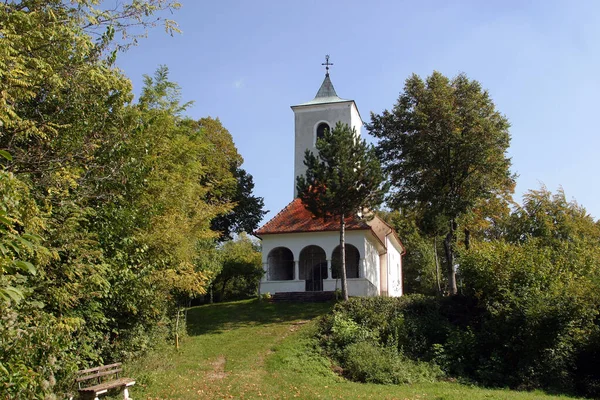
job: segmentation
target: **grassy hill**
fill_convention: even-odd
[[[311,335],[314,330],[314,318],[329,311],[331,304],[275,304],[253,301],[244,301],[201,306],[190,309],[188,313],[188,337],[183,340],[180,349],[166,348],[160,350],[127,369],[127,375],[134,377],[138,382],[131,396],[137,399],[261,399],[354,399],[358,398],[391,399],[449,400],[454,399],[542,399],[567,398],[548,395],[540,392],[518,392],[506,390],[489,390],[448,382],[400,386],[361,384],[347,381],[334,373],[328,360],[321,356]]]

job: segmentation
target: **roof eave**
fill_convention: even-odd
[[[314,103],[308,102],[290,106],[292,109],[319,106],[335,104],[354,103],[354,104],[356,108],[356,104],[354,100],[342,99],[339,101],[322,102]]]
[[[259,235],[263,236],[266,235],[287,234],[294,233],[307,233],[330,232],[339,232],[339,228],[329,228],[331,229],[305,230],[295,230],[291,231],[273,232],[266,232],[256,233],[255,236],[260,237]],[[345,231],[360,231],[362,230],[369,231],[373,230],[369,227],[356,227],[352,228],[346,228]]]

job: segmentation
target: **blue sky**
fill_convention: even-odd
[[[600,171],[600,130],[598,122],[600,79],[600,2],[594,1],[368,1],[236,1],[230,0],[206,1],[181,0],[182,8],[169,18],[177,20],[182,33],[171,38],[157,27],[138,46],[119,56],[118,65],[133,80],[135,93],[139,93],[143,74],[152,74],[161,63],[169,67],[171,79],[181,86],[184,101],[195,101],[188,114],[192,118],[218,117],[232,135],[238,150],[245,160],[243,167],[254,177],[256,195],[264,197],[269,212],[264,223],[293,199],[293,157],[294,119],[290,106],[310,100],[314,97],[324,77],[324,54],[331,54],[331,78],[339,97],[355,100],[363,119],[368,123],[370,113],[392,108],[407,78],[413,73],[425,77],[437,70],[450,77],[462,72],[488,90],[497,107],[510,120],[512,140],[509,154],[518,177],[515,198],[520,203],[522,194],[543,184],[553,191],[562,186],[569,200],[574,199],[585,207],[596,219],[600,218],[600,190],[597,175]]]

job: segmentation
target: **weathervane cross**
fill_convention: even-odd
[[[325,66],[326,66],[326,74],[328,77],[329,73],[329,66],[334,65],[334,64],[329,62],[330,55],[326,55],[325,58],[326,58],[326,62],[321,64]]]

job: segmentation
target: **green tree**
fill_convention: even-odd
[[[506,235],[499,240],[476,242],[470,250],[461,255],[461,268],[464,272],[465,295],[475,300],[478,308],[484,312],[474,326],[477,342],[472,360],[481,360],[482,364],[471,369],[477,373],[476,379],[489,384],[531,387],[542,387],[571,392],[577,388],[583,395],[597,397],[599,377],[596,358],[600,351],[598,318],[600,302],[598,287],[600,280],[600,227],[577,202],[568,202],[562,190],[554,194],[543,188],[525,193],[523,206],[516,209],[505,224]]]
[[[260,280],[264,272],[262,266],[262,256],[260,250],[244,232],[234,240],[231,240],[224,243],[219,250],[222,262],[222,268],[214,281],[214,285],[219,291],[219,300],[222,301],[227,297],[236,297],[241,298],[253,296],[257,294],[258,286]]]
[[[232,233],[246,232],[250,233],[256,229],[260,221],[267,211],[263,210],[264,206],[264,199],[253,194],[254,184],[253,177],[241,167],[243,160],[237,151],[231,135],[228,130],[223,127],[219,119],[207,117],[198,121],[205,137],[213,144],[215,152],[212,156],[211,165],[218,165],[223,175],[229,177],[231,181],[226,185],[221,183],[218,190],[213,193],[214,199],[222,202],[227,201],[234,204],[233,209],[228,212],[213,219],[211,225],[212,230],[220,233],[219,240],[224,241],[230,239]],[[219,177],[212,176],[209,178],[214,179]]]
[[[264,198],[253,195],[254,185],[253,176],[243,169],[238,167],[232,171],[237,183],[233,192],[229,195],[231,200],[235,205],[232,210],[228,213],[213,219],[211,228],[220,233],[220,240],[225,240],[231,237],[231,234],[245,232],[250,233],[254,231],[268,210],[264,210]]]
[[[483,90],[477,81],[469,80],[463,73],[451,80],[436,71],[424,81],[415,74],[409,78],[392,111],[385,111],[380,115],[372,114],[368,129],[379,141],[378,150],[393,189],[389,197],[390,204],[396,207],[417,208],[430,232],[445,230],[444,246],[449,289],[450,294],[457,294],[455,263],[455,250],[458,225],[467,214],[483,201],[510,193],[515,182],[509,170],[511,160],[505,155],[510,141],[509,124],[506,118],[497,111],[487,91]]]
[[[218,271],[218,256],[214,248],[218,233],[210,229],[212,219],[229,212],[234,205],[223,197],[235,183],[227,162],[221,160],[223,153],[230,152],[234,157],[239,157],[233,143],[229,146],[226,137],[218,144],[213,131],[211,137],[198,122],[184,116],[188,103],[181,102],[179,85],[169,80],[168,68],[162,66],[151,76],[145,76],[145,84],[138,104],[127,109],[122,140],[105,149],[103,163],[106,169],[113,171],[111,178],[104,180],[99,188],[100,197],[93,204],[98,210],[92,224],[97,227],[103,251],[111,268],[110,282],[113,289],[111,301],[105,305],[116,325],[114,329],[123,335],[144,330],[152,330],[158,319],[172,315],[179,316],[178,309],[191,298],[205,293],[208,286]],[[135,339],[140,344],[150,336]]]
[[[323,137],[317,141],[316,146],[318,155],[313,154],[310,150],[306,150],[304,163],[307,167],[306,175],[297,177],[297,190],[302,201],[315,216],[326,218],[338,218],[340,225],[340,245],[342,257],[341,263],[342,291],[344,299],[348,299],[346,272],[345,241],[345,225],[347,219],[369,213],[382,202],[385,191],[382,184],[384,179],[380,164],[372,145],[367,145],[366,141],[360,138],[354,129],[350,128],[347,124],[337,123],[332,132],[326,131]]]
[[[418,217],[412,213],[404,211],[402,212],[397,211],[383,212],[377,214],[393,227],[396,231],[406,249],[406,253],[402,259],[403,292],[407,294],[416,293],[432,295],[441,293],[441,278],[439,268],[439,263],[437,257],[437,237],[432,238],[424,234],[418,225]]]
[[[176,8],[178,4],[161,0],[124,1],[113,7],[104,7],[100,1],[21,0],[3,2],[0,6],[0,149],[1,158],[0,245],[7,251],[2,251],[0,285],[4,288],[17,288],[20,293],[9,290],[10,302],[0,302],[0,343],[0,398],[41,398],[52,393],[63,394],[72,385],[71,372],[89,363],[96,363],[106,356],[120,357],[125,354],[106,350],[120,342],[134,348],[132,337],[149,337],[147,330],[140,329],[127,338],[128,331],[115,324],[114,300],[129,292],[131,298],[152,299],[152,285],[120,287],[117,274],[129,275],[133,267],[111,250],[120,244],[117,235],[111,243],[100,235],[103,223],[112,221],[98,218],[118,195],[107,182],[113,182],[126,164],[110,164],[106,162],[130,132],[128,105],[132,98],[131,83],[114,65],[115,50],[134,43],[139,36],[130,29],[143,35],[145,29],[158,22],[154,13],[159,10]],[[155,326],[164,315],[149,307],[141,311],[132,300],[123,307],[132,320],[149,322],[143,328]],[[130,37],[118,43],[112,39],[115,34]],[[166,22],[167,30],[174,27]]]
[[[0,302],[6,302],[16,304],[26,297],[29,286],[27,280],[28,276],[36,274],[37,270],[33,263],[44,265],[51,257],[50,252],[41,245],[42,239],[39,235],[45,227],[45,220],[36,204],[30,195],[28,186],[19,180],[11,173],[7,172],[0,168],[0,224]]]

